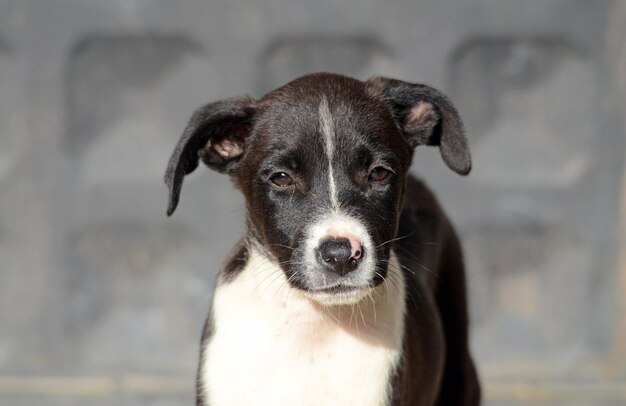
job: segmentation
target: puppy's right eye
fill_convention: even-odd
[[[277,172],[273,174],[272,174],[269,179],[276,185],[280,187],[287,187],[293,184],[293,180],[290,175],[285,172]]]
[[[381,166],[376,166],[378,167],[373,168],[368,177],[369,180],[372,181],[377,182],[381,182],[387,179],[393,172],[390,170],[386,168]]]

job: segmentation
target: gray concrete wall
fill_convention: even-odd
[[[180,207],[173,219],[165,219],[166,191],[161,179],[168,157],[190,113],[202,103],[246,92],[257,96],[301,74],[324,69],[363,78],[375,73],[433,84],[452,96],[466,122],[476,167],[468,179],[447,171],[435,149],[417,150],[413,171],[434,188],[462,236],[469,270],[473,348],[481,369],[487,405],[616,405],[626,403],[626,261],[620,262],[619,223],[626,220],[626,210],[620,204],[625,158],[624,104],[619,104],[620,88],[626,80],[623,68],[626,9],[623,2],[568,0],[315,1],[176,1],[0,0],[0,405],[81,405],[191,404],[200,330],[208,307],[214,276],[225,254],[243,231],[243,201],[225,177],[201,168],[186,181]]]

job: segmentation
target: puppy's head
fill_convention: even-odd
[[[428,86],[379,77],[363,82],[333,74],[314,74],[297,79],[257,100],[243,96],[208,104],[194,113],[170,160],[165,179],[170,191],[168,215],[172,214],[177,205],[184,176],[193,171],[201,160],[211,168],[229,174],[245,196],[250,240],[281,267],[290,285],[306,292],[309,297],[323,304],[355,303],[386,278],[391,244],[396,235],[406,174],[410,165],[413,149],[420,144],[439,146],[445,163],[457,173],[466,174],[470,171],[470,156],[461,121],[455,108],[443,94]]]

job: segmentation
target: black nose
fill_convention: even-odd
[[[329,238],[321,241],[317,249],[318,253],[318,260],[322,264],[330,271],[343,276],[356,269],[360,260],[364,256],[360,254],[358,258],[351,257],[351,246],[350,241],[346,238]]]

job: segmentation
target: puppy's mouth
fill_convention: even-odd
[[[370,285],[356,286],[341,284],[337,284],[332,286],[306,290],[305,295],[318,303],[325,305],[345,305],[354,304],[373,293],[374,286]]]
[[[340,284],[332,286],[310,290],[310,292],[314,294],[316,293],[339,294],[345,294],[353,292],[371,288],[372,287],[368,285],[359,287],[360,286],[352,286]]]

